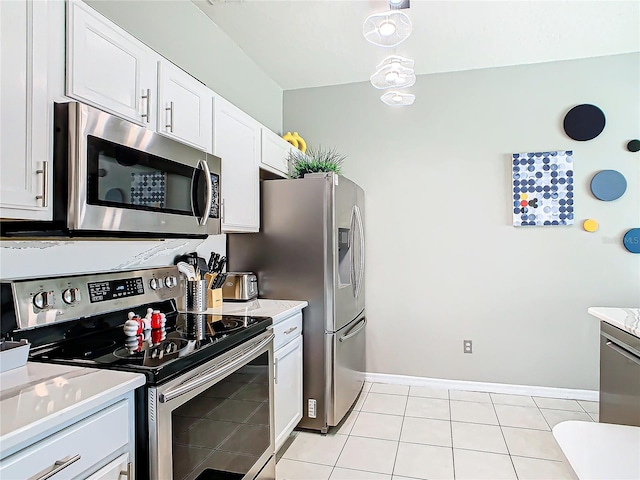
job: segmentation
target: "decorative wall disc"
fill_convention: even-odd
[[[588,104],[582,104],[574,107],[567,113],[564,119],[564,129],[567,135],[574,140],[583,141],[588,141],[598,136],[603,130],[605,126],[605,115],[597,106]]]
[[[629,141],[626,148],[631,152],[636,152],[640,151],[640,140],[636,139]]]
[[[598,222],[596,220],[592,219],[588,219],[584,221],[583,226],[584,230],[588,232],[594,232],[598,230],[599,226]]]
[[[623,238],[623,244],[626,249],[631,253],[640,254],[640,228],[633,228],[626,232]]]
[[[595,197],[603,201],[611,201],[619,198],[626,192],[627,183],[625,177],[620,172],[613,170],[603,170],[593,176],[590,187],[592,192]]]

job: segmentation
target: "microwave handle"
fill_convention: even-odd
[[[197,168],[203,170],[205,175],[207,188],[206,187],[206,192],[205,207],[202,218],[197,221],[200,226],[205,226],[208,220],[211,210],[212,206],[213,194],[213,188],[209,166],[205,160],[200,159],[198,162]],[[195,189],[195,180],[192,184],[192,189]]]

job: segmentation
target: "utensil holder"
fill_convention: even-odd
[[[208,289],[209,281],[205,279],[201,280],[191,281],[186,281],[186,285],[184,301],[184,311],[192,313],[201,313],[206,312],[207,308]]]

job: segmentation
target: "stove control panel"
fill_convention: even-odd
[[[180,282],[180,275],[176,266],[121,272],[109,272],[81,275],[74,275],[36,279],[12,280],[1,282],[9,285],[19,328],[23,329],[110,312],[122,309],[136,308],[142,305],[172,299],[177,299],[184,296],[184,282]]]

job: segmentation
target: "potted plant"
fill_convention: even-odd
[[[342,173],[342,165],[347,156],[338,153],[334,148],[325,148],[319,146],[316,148],[310,147],[304,152],[297,149],[292,149],[289,153],[287,160],[290,167],[290,174],[292,178],[302,178],[305,174],[321,172],[334,172],[339,175]]]

